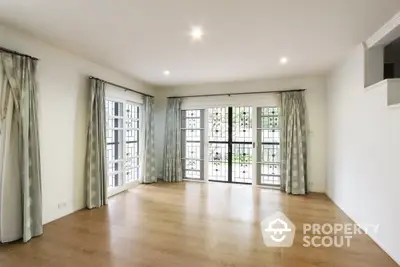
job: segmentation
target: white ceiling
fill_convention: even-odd
[[[0,0],[0,21],[6,24],[29,32],[41,39],[96,62],[136,77],[153,84],[163,85],[241,80],[245,79],[321,73],[326,71],[334,64],[345,56],[353,46],[365,40],[396,13],[400,10],[400,0],[62,0]],[[191,43],[188,32],[191,25],[202,25],[207,33],[201,43]],[[280,56],[287,56],[291,62],[284,66],[279,65]],[[166,68],[171,71],[170,77],[164,77],[163,72]]]

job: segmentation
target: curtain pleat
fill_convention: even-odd
[[[43,233],[42,214],[42,202],[40,150],[37,112],[37,91],[35,78],[36,66],[36,60],[26,57],[1,52],[2,77],[3,81],[0,103],[1,121],[0,127],[1,135],[1,162],[0,168],[1,172],[0,183],[0,242],[8,242],[23,238],[24,243]]]
[[[181,154],[181,98],[169,98],[167,103],[165,140],[164,153],[163,176],[164,181],[169,182],[181,182],[183,179],[182,171]]]
[[[157,181],[156,175],[155,160],[155,155],[154,132],[154,97],[144,96],[143,115],[143,121],[144,119],[143,128],[143,132],[142,136],[144,137],[143,153],[142,158],[142,174],[140,182],[148,184],[149,183],[153,183]]]
[[[105,108],[105,82],[95,79],[90,79],[89,121],[87,131],[86,171],[86,206],[90,209],[100,207],[107,204],[107,179],[106,156],[106,143]]]
[[[282,125],[281,138],[281,157],[282,165],[281,186],[281,190],[291,194],[301,195],[307,193],[307,140],[306,117],[306,108],[304,96],[304,92],[282,92],[281,97]]]

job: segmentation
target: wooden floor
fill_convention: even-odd
[[[84,267],[128,267],[151,266],[160,267],[231,266],[312,267],[392,267],[399,266],[365,235],[356,236],[352,239],[351,248],[304,248],[302,241],[302,223],[338,223],[351,222],[326,196],[317,194],[304,197],[289,196],[273,190],[254,188],[242,185],[189,183],[167,184],[161,184],[141,186],[111,199],[107,207],[91,211],[85,210],[66,217],[45,226],[45,234],[25,245],[21,244],[0,245],[0,267],[7,267]],[[263,243],[259,223],[264,217],[279,210],[287,214],[297,227],[295,243],[292,248],[268,248]]]

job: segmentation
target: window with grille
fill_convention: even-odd
[[[139,180],[140,174],[140,163],[139,159],[140,147],[140,105],[133,102],[119,100],[107,99],[105,104],[106,124],[106,143],[108,171],[108,184],[109,190],[112,190],[122,188],[128,184]]]
[[[241,106],[243,107],[232,107],[232,176],[232,182],[243,183],[252,184],[252,166],[253,160],[252,156],[253,146],[252,115],[252,107]]]
[[[229,107],[216,107],[208,109],[208,116],[207,120],[208,126],[208,179],[212,181],[216,181],[229,182],[229,143],[230,139],[229,122]]]
[[[258,142],[257,149],[257,163],[258,183],[262,185],[276,186],[280,185],[281,168],[280,153],[280,109],[277,107],[262,107],[258,108],[257,121],[257,138]]]
[[[182,120],[181,124],[182,130],[182,161],[183,175],[184,179],[203,179],[204,167],[204,118],[204,110],[183,110],[182,113]]]
[[[212,107],[204,109],[197,109],[183,110],[181,126],[182,130],[182,163],[183,175],[185,179],[203,179],[208,181],[247,184],[255,184],[279,187],[281,179],[280,138],[280,108],[276,106],[263,107],[249,106],[227,106],[225,107]]]
[[[127,102],[125,106],[126,108],[126,124],[125,134],[126,138],[125,143],[125,153],[126,157],[125,162],[125,166],[126,182],[130,182],[139,180],[139,170],[140,172],[139,155],[140,150],[139,148],[140,122],[139,118],[140,112],[140,106],[133,103]]]
[[[252,184],[252,152],[253,148],[252,121],[252,107],[241,106],[239,107],[214,107],[208,109],[208,179],[211,181]]]

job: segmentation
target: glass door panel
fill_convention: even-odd
[[[125,105],[126,114],[125,123],[126,121],[125,144],[125,165],[126,183],[138,181],[140,176],[139,169],[140,171],[140,154],[139,156],[140,149],[139,145],[140,129],[140,108],[136,103],[127,102]]]
[[[280,186],[280,178],[281,174],[280,169],[280,119],[279,114],[281,110],[277,107],[264,107],[258,108],[257,119],[257,134],[258,138],[257,153],[257,162],[258,184],[272,186]]]
[[[232,151],[232,182],[237,183],[243,183],[252,184],[252,170],[253,140],[252,113],[252,107],[232,107]]]
[[[212,108],[208,109],[207,130],[208,128],[208,179],[211,181],[218,181],[229,182],[230,162],[229,144],[230,138],[229,115],[229,107],[219,107],[217,108]]]
[[[122,100],[106,99],[105,105],[106,123],[106,152],[108,172],[108,190],[109,196],[118,193],[127,189],[130,184],[139,180],[140,174],[140,161],[139,157],[140,151],[139,139],[140,133],[140,105],[133,102]]]
[[[252,107],[222,107],[218,108],[208,108],[208,177],[210,181],[214,181],[252,184],[252,155],[253,148],[252,111]]]
[[[184,179],[196,179],[198,180],[203,179],[204,173],[204,151],[203,147],[204,131],[204,110],[183,110],[181,117],[182,121],[181,122],[182,132],[181,136],[182,140],[182,163],[183,175]]]
[[[121,186],[123,183],[123,103],[115,101],[107,100],[105,104],[106,110],[106,144],[107,153],[108,171],[108,186],[111,188],[115,188]]]

